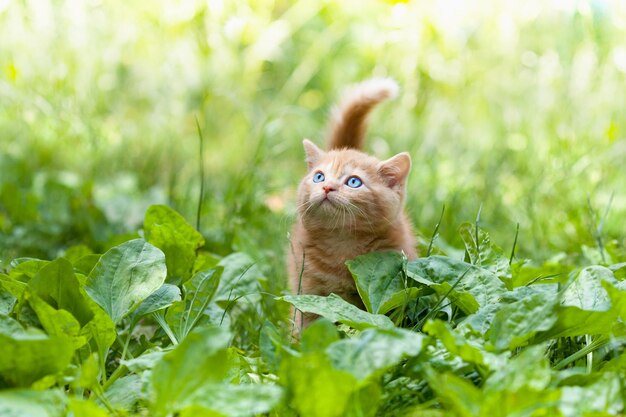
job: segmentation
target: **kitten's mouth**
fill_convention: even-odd
[[[321,208],[322,209],[334,209],[336,206],[336,202],[331,199],[326,195],[318,200],[317,207]]]
[[[328,203],[332,205],[336,205],[337,204],[337,200],[334,195],[333,197],[332,195],[332,199],[330,194],[325,194],[322,199],[321,202],[321,204]]]

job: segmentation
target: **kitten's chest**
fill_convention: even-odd
[[[312,241],[305,250],[306,255],[308,259],[307,265],[310,266],[310,271],[316,275],[345,279],[352,283],[352,279],[348,269],[345,264],[348,261],[371,251],[369,247],[361,242],[354,242],[338,240],[326,240]]]

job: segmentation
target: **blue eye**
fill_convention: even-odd
[[[314,175],[313,180],[313,182],[317,183],[321,182],[325,180],[325,177],[323,173],[322,172],[318,172]]]
[[[363,184],[361,179],[356,176],[350,176],[346,182],[346,186],[347,185],[352,188],[358,188],[362,186]]]

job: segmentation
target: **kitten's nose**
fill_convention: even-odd
[[[322,187],[326,194],[327,194],[332,191],[336,191],[334,190],[336,189],[330,186],[324,186]]]

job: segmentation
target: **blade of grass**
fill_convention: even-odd
[[[481,213],[483,205],[483,203],[481,203],[475,220],[475,234],[476,250],[477,264],[480,265],[481,261],[480,247],[479,236],[479,225]]]
[[[442,221],[445,210],[445,203],[442,207],[442,211],[441,212],[440,217],[436,225],[432,235],[430,241],[426,256],[429,257],[431,253],[432,248],[434,241],[437,237],[439,228]]]
[[[509,265],[511,265],[515,254],[516,244],[517,246],[518,237],[519,233],[520,225],[521,224],[517,223],[516,232],[512,249],[509,262]]]
[[[204,154],[204,141],[202,132],[197,115],[195,118],[199,141],[199,153],[198,157],[199,163],[200,188],[199,195],[197,211],[196,224],[196,230],[200,231],[200,222],[203,202],[204,194],[204,185],[205,177],[203,156]]]

